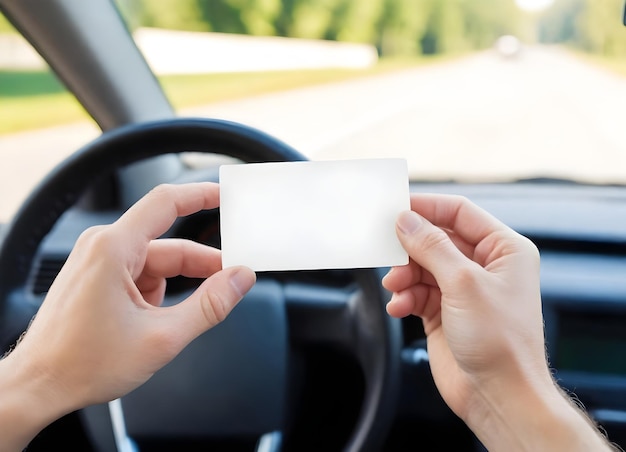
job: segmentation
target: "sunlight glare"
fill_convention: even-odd
[[[539,11],[547,8],[553,4],[554,0],[516,0],[516,3],[519,8],[526,11]]]

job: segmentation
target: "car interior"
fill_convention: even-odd
[[[49,426],[35,438],[27,450],[162,451],[168,450],[262,451],[375,451],[442,450],[481,451],[485,448],[443,402],[431,378],[424,332],[420,318],[393,319],[385,313],[390,294],[380,285],[387,268],[258,273],[258,283],[224,322],[201,336],[143,386],[119,400],[73,412]],[[28,325],[81,232],[90,226],[111,223],[141,196],[160,183],[217,182],[220,164],[310,160],[309,156],[295,146],[251,124],[220,117],[194,117],[177,114],[137,46],[114,2],[107,0],[0,0],[0,11],[32,45],[100,127],[102,134],[67,157],[42,180],[11,219],[0,227],[0,347],[8,351]],[[520,177],[473,181],[455,177],[410,178],[410,191],[459,194],[469,198],[536,244],[541,254],[541,285],[548,357],[557,382],[580,401],[615,443],[626,446],[626,187],[626,168],[621,166],[622,179],[604,183],[582,182],[545,173]],[[167,235],[220,247],[219,208],[178,219]],[[175,304],[196,288],[200,281],[179,277],[169,280],[164,305]],[[189,153],[210,155],[209,164],[190,165],[184,157]],[[511,73],[518,57],[508,56],[491,64]],[[417,155],[408,164],[419,167],[421,160]]]

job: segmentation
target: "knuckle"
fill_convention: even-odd
[[[173,184],[159,184],[150,190],[148,196],[157,198],[158,199],[163,199],[163,198],[167,199],[171,197],[174,186]]]
[[[499,247],[499,251],[503,254],[513,253],[517,254],[519,253],[533,257],[534,256],[539,257],[539,251],[535,244],[528,238],[511,229],[507,229],[491,233],[490,241]]]
[[[153,189],[152,187],[151,193],[162,194],[166,194],[170,192],[173,188],[174,186],[175,185],[166,183],[161,183],[163,184],[156,185]]]
[[[421,245],[422,249],[430,252],[440,250],[447,246],[449,242],[449,239],[446,233],[442,229],[436,228],[427,232],[423,237],[421,241]]]
[[[478,281],[478,276],[474,269],[469,267],[461,267],[456,269],[451,279],[451,286],[456,287],[461,287],[471,292],[472,291],[479,286]]]
[[[452,194],[454,195],[450,195],[452,199],[457,203],[455,204],[463,205],[467,204],[471,204],[471,201],[466,196],[457,194]]]
[[[81,233],[76,243],[89,242],[95,239],[103,230],[108,227],[103,225],[99,225],[97,226],[93,226],[86,229]]]
[[[226,303],[223,297],[218,292],[210,291],[203,291],[201,306],[203,314],[208,323],[212,326],[216,325],[225,319],[229,311]]]
[[[527,237],[523,236],[520,236],[520,246],[523,252],[530,258],[539,263],[540,257],[540,253],[538,248],[534,242]]]
[[[456,215],[460,211],[465,209],[473,204],[470,199],[463,195],[456,194],[448,195],[451,202],[449,207],[454,210]]]
[[[151,203],[157,204],[165,208],[173,208],[176,213],[180,210],[179,200],[176,192],[179,187],[175,184],[159,184],[150,191],[145,197],[151,199]]]
[[[113,245],[117,242],[109,226],[93,226],[82,232],[77,241],[76,246],[77,247],[85,248],[90,255],[96,256],[100,256],[109,252],[113,249]]]

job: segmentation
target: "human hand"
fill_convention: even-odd
[[[514,373],[532,365],[535,373],[547,378],[539,283],[539,255],[533,244],[463,198],[432,195],[413,195],[411,199],[412,212],[405,212],[399,217],[397,225],[398,237],[412,259],[407,266],[392,269],[382,283],[394,294],[387,307],[389,314],[398,318],[413,314],[422,318],[427,337],[431,369],[440,392],[453,411],[465,419],[468,415],[469,402],[479,383],[486,379]]]
[[[0,384],[3,368],[25,378],[18,384],[30,390],[23,403],[35,397],[33,409],[46,414],[47,423],[70,411],[92,404],[115,399],[138,387],[172,359],[192,340],[224,319],[255,282],[255,274],[249,268],[237,267],[221,270],[221,251],[194,242],[178,239],[155,239],[167,231],[177,217],[216,207],[219,203],[219,188],[216,184],[203,183],[183,185],[164,185],[156,188],[133,206],[112,225],[91,228],[83,233],[48,293],[29,329],[12,353],[0,362]],[[187,299],[172,307],[161,307],[167,278],[181,274],[189,277],[208,278]]]
[[[582,450],[591,445],[605,444],[581,415],[572,416],[573,407],[561,394],[554,383],[546,361],[540,293],[539,253],[533,244],[466,199],[454,196],[413,194],[411,198],[411,212],[402,212],[397,221],[397,235],[412,259],[407,266],[393,268],[383,281],[384,286],[394,293],[386,308],[391,316],[402,317],[412,314],[422,318],[426,335],[431,370],[437,387],[447,404],[473,430],[489,449],[512,448],[535,450],[555,450],[545,446],[565,447],[563,442],[540,442],[560,435],[577,446],[566,450]],[[574,433],[590,432],[589,437],[581,439]],[[530,447],[527,441],[535,441]]]

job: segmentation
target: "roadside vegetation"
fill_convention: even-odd
[[[589,55],[589,60],[626,75],[626,30],[620,22],[624,0],[555,0],[551,8],[540,14],[526,14],[516,7],[514,0],[200,0],[117,0],[130,29],[144,26],[174,29],[322,39],[366,43],[376,47],[381,58],[380,63],[372,68],[360,70],[335,69],[250,73],[165,76],[159,79],[176,109],[213,102],[226,100],[315,84],[366,76],[426,63],[447,55],[456,55],[490,47],[500,35],[513,34],[528,42],[554,43],[565,44]],[[88,115],[50,72],[0,71],[0,134],[86,119]],[[4,18],[0,16],[0,33],[14,32]]]
[[[626,76],[626,28],[621,19],[624,13],[624,0],[555,0],[554,5],[539,18],[537,26],[539,40],[543,43],[566,45],[578,57],[589,63],[601,66],[621,76]]]
[[[517,7],[514,0],[256,0],[117,0],[131,29],[142,26],[183,30],[219,32],[266,36],[278,36],[366,43],[375,46],[381,56],[433,54],[460,52],[488,47],[502,34],[520,35],[525,29],[525,16]]]
[[[236,73],[226,73],[187,75],[175,75],[161,76],[159,80],[171,102],[176,109],[235,99],[312,85],[375,75],[439,61],[444,57],[438,56],[430,57],[412,57],[382,59],[374,66],[364,69],[334,69]],[[0,71],[0,112],[5,112],[0,121],[0,134],[12,133],[30,129],[51,126],[88,119],[89,117],[72,95],[67,92],[51,71]]]
[[[626,59],[626,28],[622,22],[624,10],[624,0],[554,0],[552,7],[539,17],[537,27],[538,38],[543,43],[551,43],[564,44],[596,57],[591,59],[596,61],[617,60]]]

